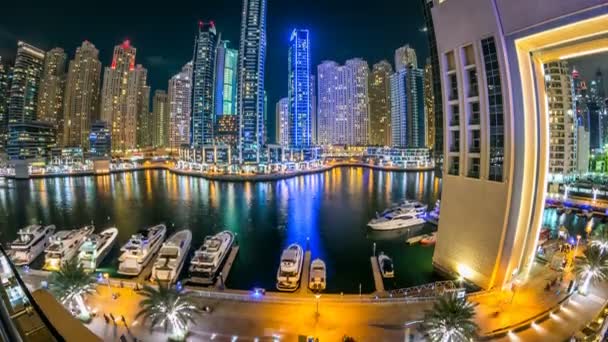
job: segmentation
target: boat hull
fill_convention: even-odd
[[[203,271],[203,267],[199,267],[195,265],[191,265],[188,270],[189,278],[189,282],[202,285],[209,285],[214,284],[218,275],[219,270],[224,265],[231,250],[234,245],[234,235],[230,231],[226,231],[222,233],[226,233],[231,237],[227,246],[220,256],[220,260],[217,265],[217,266],[208,271]]]
[[[299,245],[295,245],[298,249],[299,258],[297,262],[297,266],[296,267],[297,271],[296,275],[291,277],[287,277],[281,276],[281,265],[277,272],[277,281],[276,286],[277,290],[284,292],[294,292],[298,289],[300,285],[302,272],[302,268],[304,256],[303,249]],[[284,280],[281,278],[287,278]]]
[[[426,222],[420,218],[416,218],[411,220],[400,222],[393,222],[389,221],[387,222],[373,223],[371,222],[367,225],[372,229],[382,231],[392,230],[396,230],[408,228],[424,224]]]

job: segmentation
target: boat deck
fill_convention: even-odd
[[[305,253],[303,265],[302,275],[300,281],[300,287],[298,291],[298,293],[303,295],[308,293],[310,292],[308,288],[309,282],[309,276],[311,260],[311,251],[307,250]]]
[[[380,271],[380,267],[377,256],[372,256],[370,259],[371,263],[374,281],[375,285],[376,293],[380,293],[385,292],[385,290],[382,275]]]
[[[236,245],[231,248],[231,249],[230,253],[227,258],[221,271],[222,277],[220,278],[218,272],[218,276],[215,283],[215,288],[221,288],[221,287],[225,288],[225,283],[228,278],[230,271],[238,253],[239,247],[240,246]]]
[[[151,275],[155,260],[156,260],[156,253],[155,256],[151,258],[151,259],[144,269],[143,268],[141,273],[136,277],[134,279],[139,283],[143,283],[149,280]]]

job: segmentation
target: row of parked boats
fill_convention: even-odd
[[[279,291],[290,292],[294,292],[299,288],[301,279],[304,259],[304,249],[299,245],[294,243],[290,245],[282,252],[279,267],[277,271],[277,280],[276,287]],[[323,291],[326,287],[326,266],[323,260],[317,258],[311,262],[309,272],[308,287],[314,291]]]
[[[15,265],[20,266],[29,265],[44,252],[44,270],[57,272],[63,263],[76,258],[87,272],[94,272],[107,256],[117,241],[118,229],[113,227],[94,235],[95,226],[91,225],[72,230],[55,231],[55,226],[30,225],[18,231],[18,238],[11,243],[9,253]],[[175,282],[182,270],[192,242],[192,234],[190,230],[180,230],[165,240],[167,229],[165,225],[161,224],[141,230],[130,237],[126,244],[121,247],[117,273],[127,276],[139,276],[152,261],[151,279],[169,282]],[[189,273],[192,279],[208,284],[213,283],[220,267],[226,258],[234,243],[234,234],[229,231],[224,231],[212,236],[207,236],[201,246],[195,252],[190,264]]]

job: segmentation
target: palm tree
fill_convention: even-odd
[[[581,293],[586,294],[588,291],[589,286],[591,282],[608,279],[608,254],[602,252],[601,248],[593,245],[584,251],[583,256],[576,259],[574,271],[579,279],[584,279],[583,285],[581,288]]]
[[[595,236],[591,239],[590,246],[599,248],[600,252],[604,254],[608,251],[608,235],[606,231],[596,231],[596,232]]]
[[[172,328],[170,339],[175,340],[184,340],[186,336],[188,323],[194,322],[194,315],[201,311],[196,307],[190,294],[181,292],[167,284],[157,281],[157,289],[149,285],[145,285],[141,293],[145,298],[139,303],[140,309],[136,316],[136,319],[143,317],[144,322],[150,320],[150,329],[160,324],[167,331],[168,327]]]
[[[477,335],[478,327],[474,320],[475,314],[474,305],[463,298],[457,298],[455,292],[442,297],[434,304],[432,310],[426,310],[422,325],[423,330],[428,334],[430,341],[437,342],[458,342],[473,341]]]
[[[84,302],[84,296],[94,293],[97,285],[95,278],[91,275],[87,273],[75,257],[73,259],[62,264],[57,272],[52,274],[50,280],[50,291],[65,305],[71,305],[76,304],[79,310],[79,318],[86,321],[90,320],[90,313]]]

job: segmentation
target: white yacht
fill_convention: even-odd
[[[304,256],[302,247],[297,244],[290,244],[282,253],[279,267],[277,271],[277,289],[281,291],[293,292],[298,288],[301,276],[301,273]]]
[[[76,257],[80,247],[85,241],[88,236],[92,234],[94,230],[94,226],[90,225],[79,229],[67,231],[67,230],[57,232],[51,237],[49,246],[45,251],[45,261],[43,269],[49,271],[58,271],[62,264]]]
[[[31,225],[21,229],[17,233],[18,237],[10,244],[10,253],[11,259],[16,266],[28,265],[36,259],[44,250],[48,246],[50,238],[56,230],[54,225],[43,226],[39,225]]]
[[[152,259],[161,246],[166,234],[166,226],[162,224],[156,226],[150,227],[143,230],[132,236],[127,243],[121,249],[122,254],[119,258],[119,264],[118,273],[123,275],[134,276],[139,275]]]
[[[417,216],[425,215],[428,208],[428,205],[422,203],[417,201],[412,201],[406,200],[394,206],[384,210],[381,214],[377,215],[378,217],[385,216],[392,213],[399,213],[414,212]]]
[[[417,216],[416,212],[393,212],[372,220],[368,224],[368,226],[375,230],[391,230],[400,229],[422,224],[425,222],[423,218]]]
[[[229,253],[234,242],[234,234],[230,231],[223,231],[213,236],[207,236],[205,239],[203,244],[196,252],[190,263],[189,272],[192,282],[204,284],[211,284],[214,280],[217,272]]]
[[[378,261],[382,275],[385,278],[394,278],[394,268],[393,264],[392,259],[382,252],[381,251],[378,257]]]
[[[326,286],[326,266],[323,260],[317,258],[317,259],[313,260],[310,267],[309,278],[309,288],[314,291],[320,291],[325,290]]]
[[[114,227],[103,230],[100,234],[93,234],[87,238],[80,248],[78,257],[81,265],[88,272],[94,272],[111,250],[116,241],[118,233],[118,229]]]
[[[177,279],[182,269],[192,241],[192,234],[190,230],[182,230],[172,235],[166,242],[164,242],[154,263],[152,271],[151,280],[157,280],[170,283],[174,283]]]

